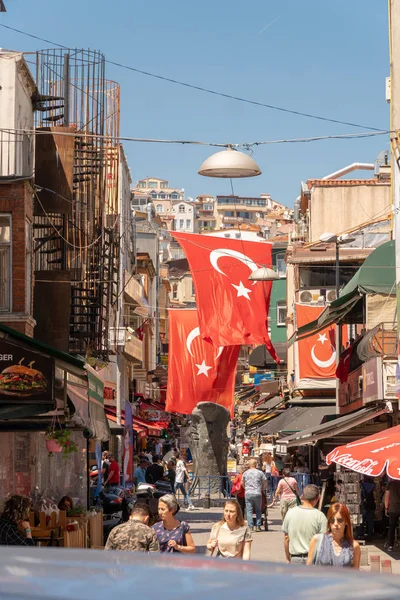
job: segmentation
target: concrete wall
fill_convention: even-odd
[[[326,232],[340,233],[369,221],[377,215],[383,215],[390,212],[390,184],[363,184],[353,185],[314,187],[311,193],[310,206],[310,242],[318,241],[321,235]]]
[[[35,88],[35,84],[22,54],[14,52],[0,52],[0,128],[33,130],[33,111],[31,97]],[[17,175],[22,176],[32,175],[34,169],[33,160],[33,134],[9,133],[0,130],[1,147],[0,162],[0,175],[5,176]]]

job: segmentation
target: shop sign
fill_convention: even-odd
[[[88,380],[88,394],[89,400],[94,401],[104,405],[104,384],[102,380],[98,377],[88,370],[87,372]]]
[[[50,357],[28,349],[5,340],[0,340],[0,403],[11,403],[24,401],[31,404],[38,401],[42,402],[45,401],[52,402],[54,398],[54,375],[55,369],[54,360]]]
[[[362,385],[363,403],[367,404],[371,402],[375,402],[383,399],[383,378],[382,357],[374,357],[362,365]]]
[[[362,374],[362,368],[360,367],[350,373],[347,381],[339,386],[339,410],[340,414],[347,414],[363,406],[363,397]]]
[[[228,459],[227,462],[227,470],[228,474],[232,474],[236,473],[237,469],[237,461],[234,459]]]

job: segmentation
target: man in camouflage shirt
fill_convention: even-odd
[[[147,505],[140,504],[133,507],[129,520],[125,523],[119,525],[112,529],[106,543],[105,550],[137,551],[142,552],[159,552],[159,543],[155,531],[148,526],[152,513]]]

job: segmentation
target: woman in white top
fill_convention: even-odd
[[[210,537],[207,543],[207,547],[211,554],[223,558],[237,558],[250,561],[252,538],[251,531],[243,517],[242,511],[239,504],[236,500],[230,500],[225,503],[223,519],[214,525],[211,531]]]

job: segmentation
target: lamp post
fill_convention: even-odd
[[[325,233],[320,236],[320,241],[322,242],[335,244],[335,278],[336,298],[339,298],[340,288],[340,246],[355,241],[355,238],[345,234],[343,235],[339,235],[332,233]],[[342,344],[342,326],[337,323],[336,330],[336,365],[338,366],[340,359]],[[336,414],[339,414],[339,381],[337,378],[336,383]]]

